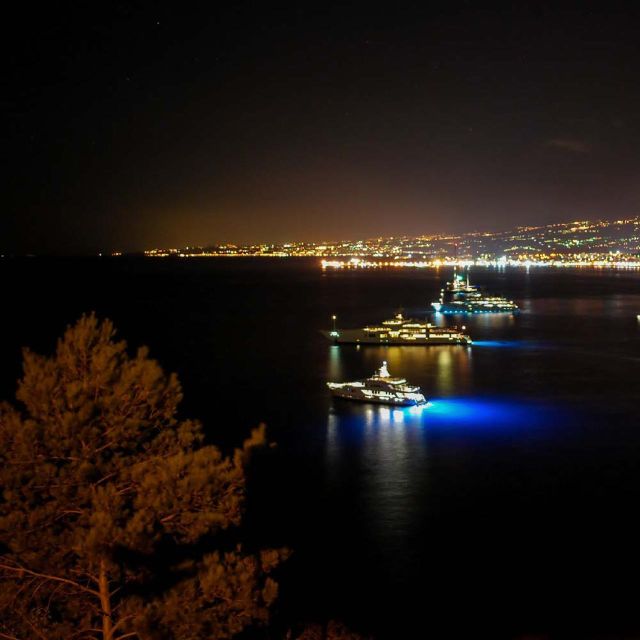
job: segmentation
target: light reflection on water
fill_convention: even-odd
[[[543,343],[526,340],[475,340],[473,343],[473,347],[479,347],[484,348],[488,347],[497,348],[522,349],[526,349],[541,348],[545,346]]]
[[[358,429],[364,428],[365,435],[373,435],[388,427],[428,428],[432,430],[458,428],[488,431],[498,428],[529,426],[548,421],[550,408],[518,396],[488,396],[478,393],[477,382],[474,378],[473,351],[476,347],[484,358],[511,349],[531,349],[542,345],[538,341],[504,339],[477,341],[472,348],[457,345],[425,348],[401,346],[374,346],[358,349],[334,345],[329,348],[327,372],[329,381],[344,381],[360,379],[370,376],[385,360],[392,376],[406,377],[410,384],[419,385],[430,403],[425,407],[395,408],[335,400],[330,413],[330,421],[333,429],[345,424]],[[500,359],[493,368],[500,372]]]
[[[354,472],[353,464],[358,468],[355,477],[360,489],[359,493],[361,497],[359,507],[370,525],[367,534],[375,548],[385,549],[389,556],[383,562],[389,562],[387,569],[392,576],[396,571],[390,558],[396,557],[408,543],[407,537],[418,516],[416,494],[416,479],[426,471],[427,446],[423,438],[409,424],[413,417],[403,409],[364,404],[346,418],[355,421],[348,424],[344,422],[345,414],[336,413],[329,421],[337,425],[337,434],[327,466],[341,468],[344,474],[334,470],[333,481],[338,484]],[[341,459],[350,458],[349,470],[336,463],[336,457]],[[349,457],[348,451],[354,444],[358,451],[355,460]],[[356,433],[351,431],[355,427]]]
[[[389,428],[428,429],[432,431],[443,429],[449,430],[457,428],[465,431],[472,430],[489,433],[501,430],[542,427],[548,425],[560,416],[560,409],[551,405],[516,399],[467,397],[431,397],[426,405],[400,408],[339,400],[335,400],[328,417],[328,423],[331,434],[330,442],[334,447],[340,436],[338,430],[342,427],[353,434],[354,429],[363,432],[364,437],[378,437]]]
[[[550,417],[553,413],[553,408],[524,401],[497,399],[475,398],[437,398],[431,400],[428,407],[418,409],[417,416],[424,427],[448,427],[463,426],[472,427],[484,430],[498,428],[506,428],[533,427],[547,424]]]
[[[326,364],[327,380],[346,381],[368,377],[386,360],[391,375],[405,377],[409,383],[420,386],[429,402],[424,406],[401,408],[328,398],[327,431],[324,467],[328,490],[338,495],[347,492],[357,496],[357,521],[365,523],[357,544],[374,551],[377,570],[386,576],[389,585],[403,585],[414,558],[424,558],[423,536],[432,535],[432,526],[441,522],[440,509],[449,510],[456,500],[466,500],[468,477],[478,474],[485,479],[485,456],[494,456],[493,451],[511,450],[515,442],[543,442],[563,421],[557,406],[542,403],[527,394],[528,385],[512,385],[512,379],[525,380],[532,370],[528,358],[535,341],[506,333],[498,339],[481,341],[470,348],[461,346],[415,347],[401,346],[329,346]],[[487,321],[508,324],[508,318],[492,318]]]
[[[433,453],[433,443],[443,438],[456,440],[456,449],[470,451],[487,439],[516,437],[523,432],[541,431],[556,423],[557,409],[528,399],[510,396],[492,397],[479,394],[473,383],[473,349],[458,346],[426,348],[392,346],[357,349],[334,346],[329,349],[327,370],[331,380],[344,381],[367,377],[386,359],[391,375],[406,377],[410,383],[420,385],[429,401],[426,405],[402,408],[332,399],[328,414],[326,448],[326,473],[330,485],[341,488],[349,477],[359,485],[360,507],[366,515],[372,547],[387,549],[386,558],[391,559],[407,545],[412,530],[430,507],[424,500],[431,484],[429,468],[442,454],[441,444]],[[517,346],[517,341],[496,341],[495,345],[487,342],[487,346]],[[393,563],[389,559],[388,573],[400,580]],[[482,353],[490,353],[490,349],[482,349]]]
[[[379,568],[392,582],[403,583],[406,566],[396,560],[414,546],[416,527],[437,510],[443,495],[448,493],[442,482],[455,484],[456,480],[446,474],[465,475],[467,463],[476,464],[474,450],[482,450],[493,440],[508,441],[554,425],[556,413],[551,407],[508,399],[472,397],[443,397],[437,396],[426,405],[402,408],[334,400],[328,413],[326,451],[326,478],[334,491],[341,491],[347,486],[357,485],[358,509],[367,525],[364,541],[368,548],[385,550],[377,559]]]
[[[406,377],[410,383],[422,386],[427,392],[442,395],[453,395],[468,391],[472,380],[471,370],[472,356],[472,349],[464,346],[417,347],[391,346],[370,346],[360,349],[349,347],[332,346],[329,350],[327,372],[329,381],[347,381],[369,377],[386,361],[391,375]]]
[[[521,341],[510,340],[475,340],[473,344],[474,347],[487,347],[510,348],[516,348],[523,345]]]
[[[331,345],[329,348],[328,377],[329,380],[334,381],[342,380],[343,376],[342,366],[342,362],[340,346],[336,345]]]

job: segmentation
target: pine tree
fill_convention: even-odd
[[[294,635],[291,631],[287,636],[286,640],[368,640],[364,636],[352,631],[339,621],[331,620],[324,624],[312,624],[307,626],[299,635]]]
[[[183,392],[175,374],[167,376],[143,347],[131,358],[123,341],[115,341],[113,324],[90,315],[82,317],[59,341],[54,357],[44,357],[24,350],[24,374],[16,391],[23,410],[3,403],[0,412],[0,638],[72,638],[80,640],[230,638],[251,625],[266,622],[278,588],[270,574],[287,553],[279,549],[247,554],[239,546],[218,542],[241,522],[245,489],[245,465],[251,448],[264,443],[264,428],[258,429],[230,458],[206,442],[200,423],[176,418]]]

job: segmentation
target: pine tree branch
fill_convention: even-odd
[[[39,590],[45,585],[47,581],[43,579],[41,579],[39,583],[31,593],[31,600],[35,600],[36,597]],[[59,584],[58,584],[57,586],[61,587],[65,585]]]
[[[99,580],[98,576],[95,575],[88,571],[75,569],[70,569],[71,572],[80,576],[84,575],[85,576],[97,584]]]
[[[42,579],[66,584],[82,591],[98,597],[100,596],[99,592],[85,586],[72,580],[51,575],[32,571],[21,566],[12,566],[4,563],[0,563],[0,570],[12,572],[20,577],[24,574]]]
[[[120,627],[128,620],[132,619],[136,617],[136,616],[132,614],[123,617],[119,619],[119,621],[114,625],[112,629],[112,633],[116,633],[114,632]]]
[[[137,484],[131,483],[128,484],[117,491],[118,496],[119,495],[125,495],[129,493],[135,489],[136,485]]]
[[[20,616],[25,623],[29,626],[34,633],[43,640],[47,640],[47,638],[42,631],[41,631],[27,618],[29,617],[23,614],[20,614]]]
[[[96,628],[87,628],[76,632],[68,636],[68,640],[69,640],[84,633],[102,633],[102,629]]]
[[[55,517],[53,521],[56,522],[63,519],[67,516],[72,515],[83,515],[85,511],[79,510],[75,510],[71,509],[69,510],[65,510],[61,512]]]
[[[179,515],[176,513],[172,513],[160,519],[160,523],[165,524],[169,522]]]
[[[49,527],[64,517],[64,514],[60,514],[56,516],[48,518],[41,524],[37,526],[30,529],[27,529],[26,533],[31,533],[48,528]],[[70,485],[50,485],[55,487],[64,486],[72,486]],[[44,489],[49,487],[35,487],[33,488],[40,489]]]
[[[33,583],[36,582],[36,578],[31,578],[31,580],[29,581],[25,581],[25,584],[20,587],[16,592],[12,600],[14,604],[19,598],[22,593],[23,592],[28,591]]]
[[[120,586],[118,587],[112,591],[109,592],[109,596],[112,597],[116,594],[122,590],[122,587]]]
[[[45,608],[46,613],[48,614],[51,606],[51,603],[58,590],[62,589],[65,586],[62,584],[58,584],[52,591],[48,598],[46,607]]]
[[[110,441],[92,451],[93,455],[99,454],[100,453],[104,450],[109,448],[115,445],[117,443],[114,441]]]
[[[112,472],[101,478],[93,484],[93,486],[97,486],[102,483],[111,478],[117,475],[117,472]],[[98,450],[93,453],[96,453],[102,450],[98,448]]]

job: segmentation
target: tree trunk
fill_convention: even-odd
[[[113,634],[112,629],[113,625],[112,620],[112,616],[109,586],[109,581],[107,577],[106,566],[104,559],[100,560],[99,581],[99,589],[102,614],[103,640],[113,640]]]

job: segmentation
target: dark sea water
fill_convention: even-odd
[[[20,369],[20,346],[29,345],[41,352],[52,352],[57,336],[85,310],[110,317],[131,346],[146,344],[167,370],[177,371],[185,389],[184,415],[201,418],[212,440],[227,448],[240,443],[252,427],[263,421],[277,447],[257,460],[251,484],[247,531],[255,543],[290,546],[295,552],[281,578],[280,612],[291,618],[338,618],[379,638],[519,638],[535,633],[561,637],[640,637],[640,323],[640,273],[633,271],[473,269],[472,281],[519,302],[522,312],[516,316],[472,316],[463,320],[475,342],[473,347],[378,347],[330,346],[319,333],[336,313],[339,327],[357,326],[391,316],[400,306],[408,316],[424,317],[450,270],[344,271],[323,273],[315,260],[168,260],[119,259],[1,260],[0,271],[5,290],[0,341],[0,398],[11,398]],[[433,404],[425,409],[397,409],[332,401],[325,390],[326,380],[347,380],[370,375],[385,359],[391,372],[421,386]]]

